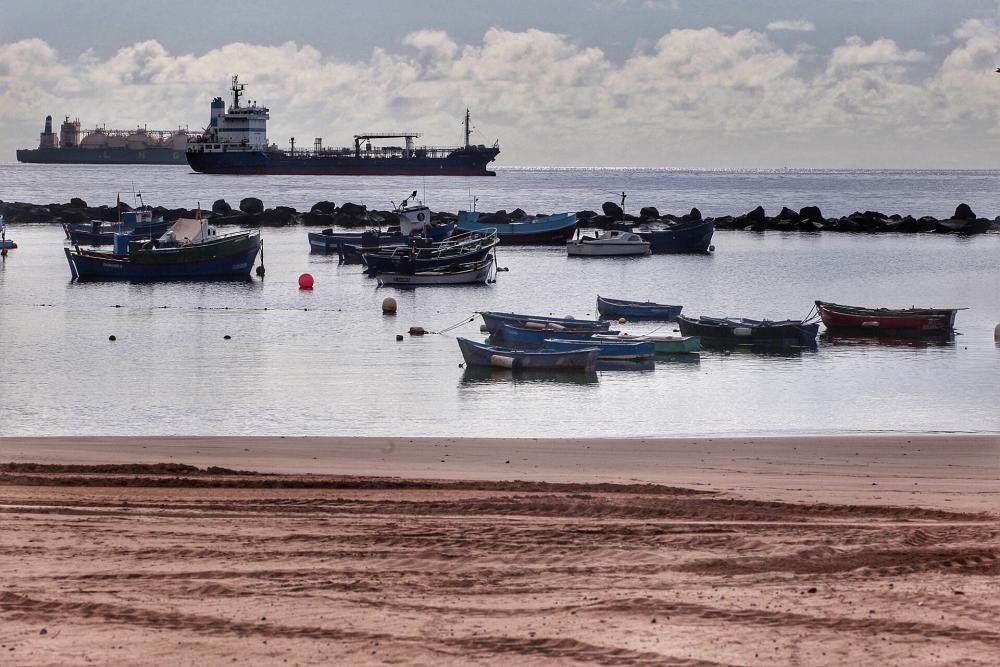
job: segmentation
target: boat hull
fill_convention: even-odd
[[[197,246],[143,250],[130,253],[126,256],[117,256],[110,252],[64,249],[73,278],[80,280],[110,280],[157,281],[211,279],[236,279],[249,277],[261,248],[260,233],[251,232],[234,239],[225,239]]]
[[[637,229],[631,225],[615,225],[616,228],[630,230],[637,234],[645,241],[650,242],[650,249],[653,254],[671,254],[704,253],[709,252],[715,229],[714,223],[710,221],[694,221],[678,223],[666,229]]]
[[[715,347],[737,345],[764,346],[792,346],[815,347],[819,324],[793,320],[769,322],[744,319],[740,320],[725,318],[690,318],[681,315],[677,320],[682,336],[697,336],[703,345]]]
[[[958,309],[874,309],[842,305],[816,301],[817,309],[824,324],[829,331],[838,333],[869,336],[946,335],[952,332]]]
[[[682,312],[683,307],[678,305],[671,305],[648,302],[640,302],[606,298],[597,296],[597,310],[602,318],[618,319],[623,317],[630,320],[659,320],[668,321],[676,319]]]
[[[339,232],[327,234],[322,232],[311,232],[307,235],[311,251],[317,253],[343,253],[345,244],[368,250],[384,247],[396,247],[403,246],[410,242],[414,237],[404,235],[397,233],[376,234],[365,232]],[[454,223],[448,223],[433,226],[428,229],[428,238],[434,241],[440,241],[449,237],[455,229]]]
[[[540,245],[561,244],[572,238],[577,226],[576,213],[562,213],[535,219],[529,222],[499,223],[493,222],[488,218],[485,222],[480,222],[482,214],[478,212],[459,211],[455,229],[462,232],[481,232],[494,228],[503,245]]]
[[[427,286],[448,286],[487,283],[493,268],[493,259],[491,255],[487,260],[469,265],[454,265],[440,269],[408,273],[378,273],[376,278],[380,286],[395,286],[404,287]]]
[[[20,149],[16,151],[17,161],[24,163],[55,164],[133,164],[188,165],[185,151],[166,148],[148,148],[141,150],[105,147],[92,149],[81,148]]]
[[[353,155],[321,155],[303,154],[299,156],[279,152],[243,151],[214,152],[192,148],[186,154],[187,162],[194,171],[209,174],[248,175],[337,175],[360,176],[496,176],[486,168],[497,156],[499,149],[492,147],[456,149],[445,157],[357,157]]]
[[[621,341],[637,341],[650,342],[654,343],[656,354],[688,354],[698,352],[701,348],[701,340],[696,336],[688,336],[630,335],[623,335],[611,337],[603,334],[598,334],[593,337],[597,340],[610,339]]]
[[[573,257],[626,257],[645,256],[651,254],[650,244],[646,242],[630,244],[616,243],[606,243],[599,241],[581,239],[567,241],[567,255]]]
[[[599,352],[596,348],[588,348],[567,352],[514,350],[507,348],[475,342],[460,336],[457,340],[466,364],[470,366],[531,370],[576,370],[589,372],[594,370]]]
[[[542,350],[569,351],[584,349],[588,347],[597,347],[599,360],[628,361],[636,361],[652,359],[656,353],[655,343],[648,341],[628,341],[620,339],[613,340],[603,339],[592,338],[585,340],[579,340],[552,338],[544,338]]]
[[[606,333],[610,326],[610,322],[597,320],[580,320],[569,318],[562,318],[547,316],[541,316],[513,313],[504,313],[492,311],[482,311],[478,313],[482,316],[487,331],[492,335],[499,335],[504,323],[520,326],[530,323],[543,324],[550,323],[559,325],[568,328],[587,328]]]
[[[401,273],[426,271],[446,267],[457,263],[462,264],[481,262],[492,250],[493,245],[457,255],[425,258],[415,257],[404,253],[382,254],[369,252],[363,254],[363,260],[367,267],[368,272],[378,274],[389,272],[397,272]]]
[[[558,338],[565,340],[591,340],[596,332],[594,328],[572,329],[563,328],[559,329],[551,328],[531,328],[512,325],[504,322],[496,338],[516,347],[531,348],[538,348],[543,346],[546,339]]]

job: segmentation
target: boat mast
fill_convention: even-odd
[[[465,143],[464,141],[465,148],[469,148],[470,144],[470,136],[471,132],[470,125],[470,110],[467,108],[464,121],[464,131]]]
[[[239,99],[243,92],[245,85],[238,83],[238,75],[234,75],[232,79],[232,83],[231,88],[233,95],[233,108],[239,109]]]

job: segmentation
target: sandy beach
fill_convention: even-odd
[[[0,663],[13,665],[152,664],[496,664],[779,665],[878,664],[991,665],[1000,653],[1000,599],[1000,438],[995,436],[897,435],[844,437],[550,440],[326,438],[2,438],[0,447]]]

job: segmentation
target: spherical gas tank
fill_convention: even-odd
[[[108,143],[108,136],[102,132],[93,132],[83,138],[80,143],[80,147],[86,149],[101,149],[107,147]]]
[[[183,151],[187,149],[187,144],[190,136],[186,131],[182,130],[168,136],[164,143],[166,147],[176,151]]]
[[[126,139],[126,147],[130,150],[145,150],[153,143],[149,135],[143,132],[137,132],[130,135]]]
[[[107,148],[126,148],[126,137],[116,135],[114,136],[109,136],[107,142]]]

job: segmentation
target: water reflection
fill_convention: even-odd
[[[917,349],[935,347],[955,347],[955,333],[950,333],[931,336],[870,336],[864,337],[835,335],[829,332],[823,332],[818,339],[825,346],[852,348],[892,348],[892,347]]]
[[[461,380],[461,385],[475,385],[499,383],[548,384],[574,384],[578,385],[597,384],[598,376],[595,371],[571,370],[561,371],[533,369],[510,369],[474,366],[465,368]]]

